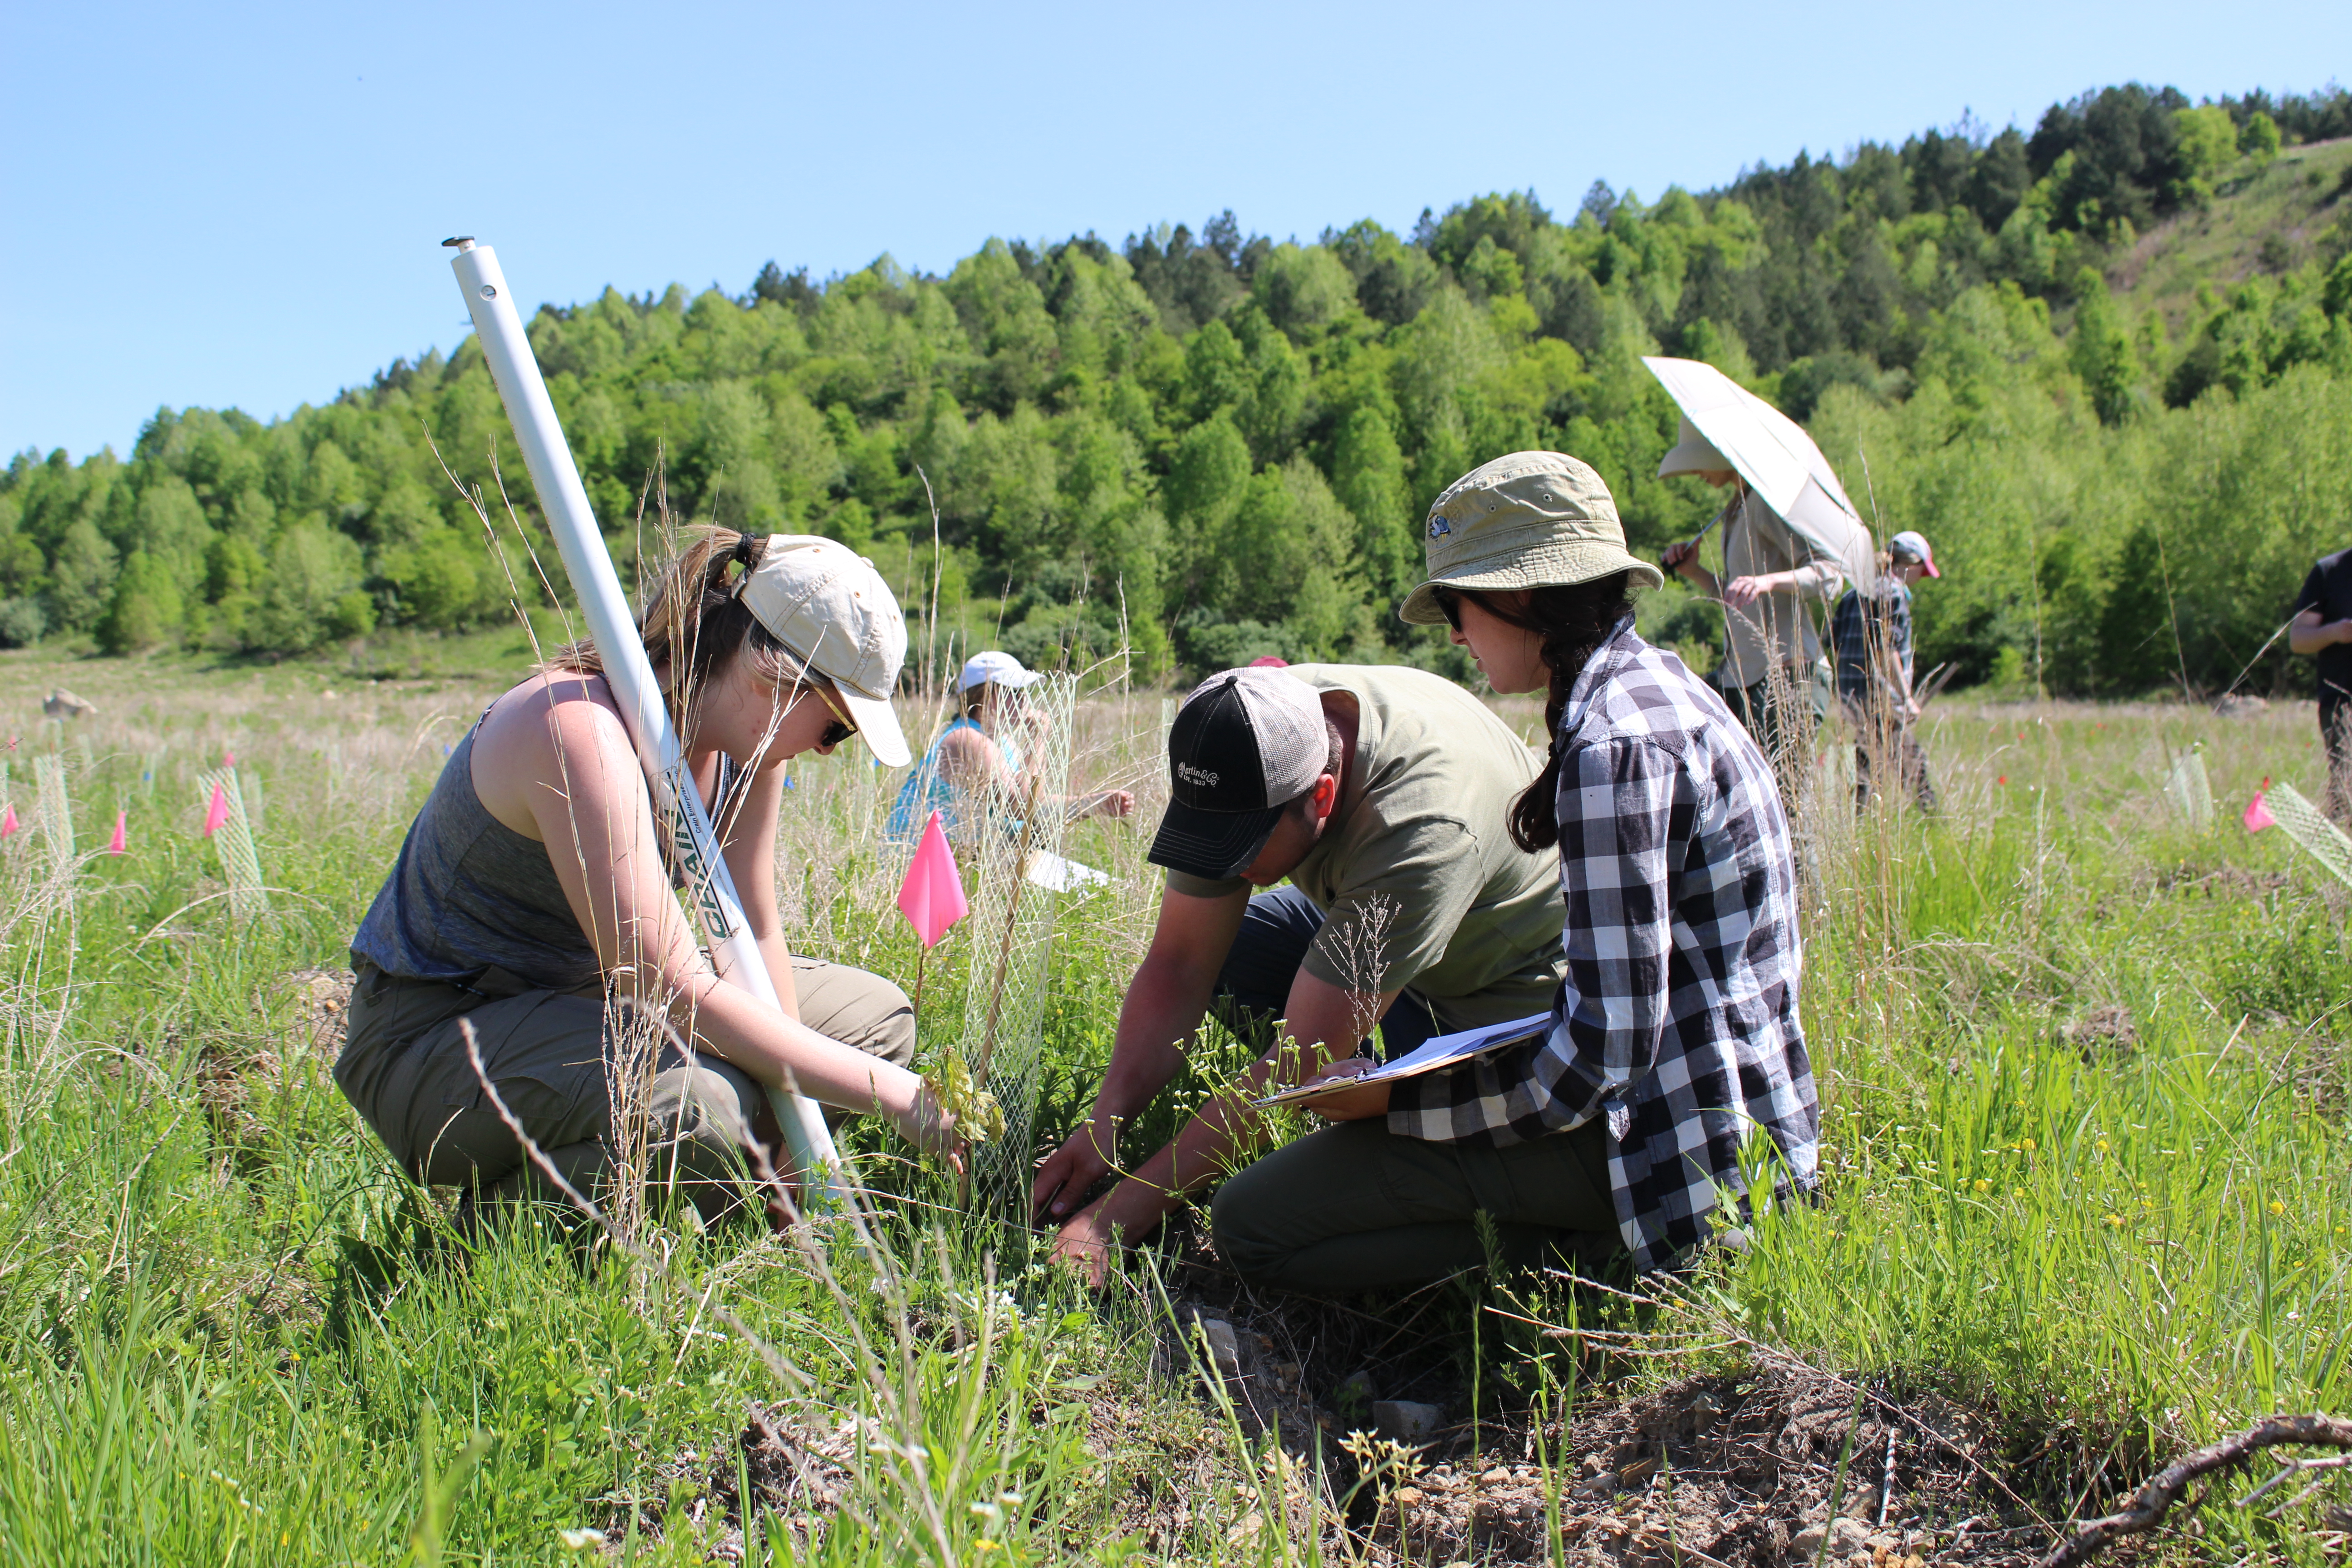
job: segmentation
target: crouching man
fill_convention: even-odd
[[[1550,857],[1519,849],[1501,826],[1542,763],[1476,698],[1435,675],[1403,668],[1306,665],[1215,675],[1189,695],[1169,734],[1171,799],[1149,857],[1169,871],[1153,939],[1122,1006],[1113,1053],[1089,1121],[1042,1164],[1033,1195],[1040,1217],[1063,1221],[1055,1252],[1100,1284],[1118,1244],[1144,1238],[1184,1199],[1246,1162],[1266,1137],[1251,1100],[1319,1073],[1331,1058],[1354,1057],[1375,1026],[1391,1058],[1437,1034],[1508,1021],[1547,1010],[1563,973],[1561,890]],[[1276,1183],[1235,1182],[1217,1203],[1215,1237],[1225,1259],[1255,1283],[1334,1292],[1453,1271],[1484,1258],[1472,1215],[1488,1212],[1511,1252],[1537,1255],[1557,1232],[1613,1229],[1605,1169],[1513,1190],[1486,1150],[1433,1148],[1426,1172],[1374,1188],[1347,1158],[1317,1157]],[[1168,1146],[1128,1164],[1118,1134],[1176,1075],[1184,1047],[1212,1008],[1241,1033],[1281,1018],[1271,1045],[1239,1082],[1208,1100]],[[1337,1205],[1392,1209],[1394,1224],[1361,1237],[1333,1237],[1328,1211]],[[1080,1208],[1091,1188],[1116,1168],[1122,1176],[1099,1200]]]

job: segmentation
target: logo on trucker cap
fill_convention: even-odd
[[[1210,812],[1250,812],[1282,805],[1311,788],[1326,760],[1327,747],[1321,707],[1314,689],[1283,669],[1254,668],[1226,671],[1205,681],[1186,700],[1168,734],[1172,799],[1185,806]]]

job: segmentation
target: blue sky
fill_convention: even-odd
[[[128,5],[86,1],[13,9],[0,112],[0,198],[15,215],[0,254],[0,450],[126,448],[158,405],[236,405],[265,419],[331,396],[396,357],[458,342],[465,317],[437,242],[461,231],[492,241],[525,305],[681,283],[740,290],[767,258],[824,276],[890,252],[910,268],[943,270],[990,236],[1125,235],[1233,207],[1246,230],[1304,237],[1369,215],[1394,227],[1477,192],[1529,187],[1566,212],[1595,178],[1652,196],[1671,182],[1705,189],[1748,165],[1953,122],[1968,108],[1996,127],[2089,87],[2134,79],[2208,93],[2315,89],[2345,67],[2352,8],[2283,0],[2231,26],[2208,5]]]

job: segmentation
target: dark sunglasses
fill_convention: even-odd
[[[1459,598],[1455,591],[1445,587],[1434,587],[1432,595],[1451,629],[1459,633],[1461,627]]]

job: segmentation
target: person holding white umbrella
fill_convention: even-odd
[[[1670,545],[1662,563],[1720,602],[1725,609],[1727,658],[1718,683],[1727,703],[1780,769],[1788,756],[1805,748],[1826,710],[1813,674],[1822,647],[1804,601],[1833,602],[1844,582],[1836,558],[1789,527],[1685,416],[1681,421],[1681,438],[1659,466],[1659,478],[1688,473],[1735,492],[1709,528],[1722,526],[1725,572],[1721,579],[1700,562],[1698,539]]]
[[[1736,494],[1708,527],[1724,526],[1725,574],[1721,581],[1698,563],[1698,538],[1669,548],[1661,563],[1699,585],[1725,605],[1729,659],[1718,683],[1728,704],[1783,772],[1827,712],[1827,690],[1814,679],[1822,648],[1805,600],[1831,604],[1846,582],[1875,582],[1875,545],[1822,451],[1798,424],[1713,367],[1700,362],[1654,356],[1643,360],[1681,409],[1680,438],[1659,467],[1659,477],[1695,472],[1718,487],[1736,486]]]

